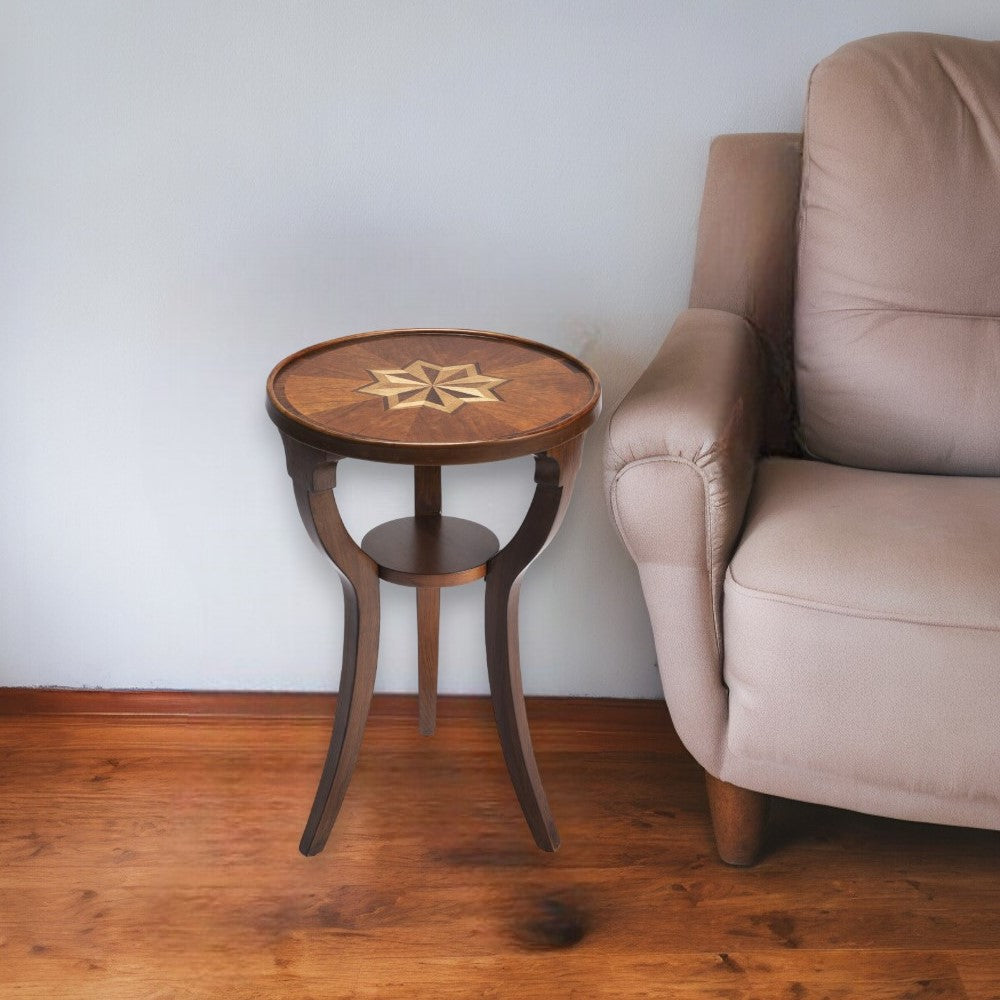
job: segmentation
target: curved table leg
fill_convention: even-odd
[[[338,457],[309,447],[283,435],[289,474],[292,478],[299,511],[309,535],[336,565],[343,586],[345,618],[342,668],[332,736],[313,805],[300,844],[300,851],[308,857],[323,851],[344,797],[357,760],[374,689],[379,637],[379,585],[377,564],[356,545],[344,527],[334,497]]]
[[[487,661],[495,719],[506,764],[522,810],[538,847],[547,851],[556,851],[560,840],[539,775],[526,716],[519,660],[518,635],[518,602],[521,578],[527,568],[554,536],[567,509],[582,453],[582,436],[536,456],[535,493],[524,521],[511,540],[487,565],[485,618]]]

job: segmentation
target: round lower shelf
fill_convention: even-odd
[[[493,532],[478,523],[463,519],[436,515],[403,518],[387,522],[369,531],[362,540],[361,547],[378,565],[380,577],[394,583],[417,587],[445,587],[459,585],[485,577],[487,563],[499,550],[499,542]]]

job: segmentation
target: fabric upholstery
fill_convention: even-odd
[[[721,622],[719,616],[723,577],[743,518],[759,446],[762,367],[756,335],[745,319],[721,311],[693,309],[681,314],[661,350],[610,420],[605,453],[607,489],[614,518],[639,572],[653,627],[662,679],[678,733],[703,766],[718,766],[725,715],[725,693],[721,679]]]
[[[717,136],[711,144],[699,222],[696,252],[689,306],[722,310],[746,318],[759,334],[768,373],[763,416],[763,445],[769,453],[792,454],[796,449],[792,432],[792,386],[791,350],[797,214],[801,169],[802,135],[777,133]]]
[[[773,136],[717,139],[710,156],[690,308],[611,420],[606,451],[608,493],[615,522],[639,570],[669,708],[679,736],[710,774],[746,789],[897,817],[1000,829],[1000,239],[1000,44],[899,33],[852,43],[818,66],[810,86],[801,192],[795,192],[795,140]],[[804,445],[823,461],[760,457],[786,436],[787,397],[779,398],[787,322],[796,201],[799,207],[793,373]]]
[[[1000,151],[1000,44],[908,32],[850,43],[819,64],[812,75],[806,113],[795,331],[796,386],[803,444],[811,454],[844,464],[900,471],[1000,475]]]
[[[729,690],[729,718],[722,778],[797,799],[818,799],[885,815],[1000,827],[1000,728],[997,724],[1000,646],[1000,479],[909,475],[839,467],[819,462],[773,459],[760,463],[744,532],[727,574],[724,595],[725,681]]]

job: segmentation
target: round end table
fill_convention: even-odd
[[[537,845],[555,851],[560,841],[537,769],[526,716],[518,655],[517,611],[521,576],[559,529],[581,459],[584,432],[598,418],[601,402],[600,380],[588,367],[564,352],[522,339],[483,331],[406,329],[372,332],[325,342],[291,355],[276,366],[267,382],[267,411],[281,433],[298,508],[309,535],[337,567],[343,584],[345,611],[343,663],[330,747],[299,849],[310,856],[324,848],[355,767],[374,688],[379,634],[379,578],[416,588],[418,619],[418,677],[420,730],[427,735],[435,729],[440,588],[485,578],[486,654],[492,701],[503,754],[517,797]],[[441,514],[441,465],[494,461],[534,453],[536,491],[521,527],[503,549],[493,533],[479,524]],[[358,545],[345,530],[334,497],[337,463],[344,457],[414,465],[415,516],[387,522],[369,531]]]

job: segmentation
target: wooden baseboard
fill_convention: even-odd
[[[0,689],[0,715],[112,715],[135,716],[328,717],[333,713],[336,698],[335,694],[283,692],[246,692],[143,690],[124,690],[8,687]]]
[[[0,687],[0,715],[55,715],[182,716],[273,718],[332,718],[337,695],[328,693],[125,690],[96,690],[57,688]],[[670,728],[669,717],[663,700],[635,700],[602,698],[528,697],[531,719],[571,722],[576,725],[622,726],[631,730]],[[492,714],[489,696],[440,696],[439,715],[444,718],[489,718]],[[371,713],[373,717],[416,717],[417,695],[375,694]]]

